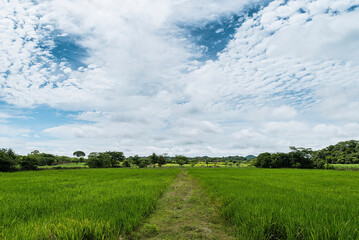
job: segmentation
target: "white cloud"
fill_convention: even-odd
[[[305,0],[284,2],[276,0],[243,23],[218,59],[201,63],[192,59],[198,55],[197,47],[187,39],[179,25],[200,25],[240,11],[246,6],[260,1],[165,0],[147,1],[142,0],[96,1],[42,0],[37,4],[25,1],[4,1],[0,8],[0,24],[0,97],[8,103],[21,107],[31,107],[42,104],[61,109],[81,111],[74,115],[74,123],[61,124],[44,129],[43,133],[59,138],[45,143],[38,138],[23,146],[25,150],[33,147],[64,153],[75,147],[90,151],[104,150],[116,148],[130,154],[139,153],[148,154],[154,151],[194,155],[198,154],[219,155],[258,153],[262,151],[284,151],[291,145],[322,147],[341,139],[357,138],[358,80],[359,73],[358,54],[358,11],[346,12],[356,1]],[[45,40],[49,47],[54,45],[51,35],[56,28],[63,37],[74,35],[79,36],[77,43],[88,50],[89,56],[83,61],[89,66],[74,70],[65,60],[58,61],[49,51],[39,47]],[[9,121],[9,116],[0,114],[0,120]],[[30,133],[26,129],[18,132],[16,136]],[[13,130],[3,130],[5,135],[10,136]]]

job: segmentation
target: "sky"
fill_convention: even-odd
[[[34,150],[68,156],[78,149],[86,153],[102,151],[122,151],[127,155],[148,155],[154,152],[159,154],[197,156],[220,156],[258,154],[262,152],[287,152],[290,146],[320,148],[346,140],[359,138],[359,0],[144,0],[0,0],[0,148],[13,148],[18,154],[27,154]]]

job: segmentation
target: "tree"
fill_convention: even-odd
[[[19,163],[22,170],[37,170],[38,168],[39,162],[38,158],[30,154],[31,155],[26,156],[22,156]]]
[[[174,157],[175,162],[178,164],[179,164],[180,167],[184,167],[183,166],[187,161],[188,163],[188,158],[184,156],[180,155],[178,155]]]
[[[16,170],[17,161],[17,157],[15,153],[14,153],[12,149],[0,149],[0,171],[3,172],[7,172]]]
[[[138,166],[138,168],[141,162],[141,160],[139,156],[137,155],[136,155],[132,157],[132,163]]]
[[[125,156],[124,156],[123,152],[113,151],[108,151],[104,153],[108,154],[110,157],[110,167],[114,167],[118,165],[125,160]]]
[[[190,161],[191,165],[191,167],[194,167],[197,163],[198,165],[199,159],[197,156],[196,158],[192,158]]]
[[[308,148],[302,148],[290,147],[291,152],[288,155],[293,168],[314,168],[313,163],[311,159],[312,151],[312,149]]]
[[[111,167],[111,156],[107,153],[101,153],[93,152],[88,155],[87,163],[86,164],[91,168],[104,168]]]
[[[153,167],[155,167],[155,166],[158,162],[159,161],[159,157],[154,153],[148,157],[149,160],[152,165],[153,163]]]
[[[166,158],[165,156],[161,155],[159,155],[157,161],[157,162],[160,168],[163,164],[164,165],[167,163]]]
[[[76,156],[78,158],[84,157],[87,155],[82,151],[75,151],[73,154],[73,156]]]
[[[210,159],[211,158],[205,158],[205,162],[207,166],[208,167],[209,167]]]
[[[34,150],[29,154],[33,155],[37,155],[40,154],[39,150]]]
[[[256,161],[254,164],[256,167],[263,168],[267,168],[271,167],[272,157],[271,159],[271,154],[267,152],[263,153],[262,153],[257,156]]]
[[[212,159],[212,163],[213,162],[215,167],[217,167],[217,164],[219,160],[217,157],[215,157]]]
[[[272,154],[271,159],[272,160],[271,165],[272,168],[290,168],[291,166],[291,162],[288,154],[284,153],[274,153],[276,154]]]
[[[150,160],[147,158],[140,158],[139,165],[138,164],[139,168],[145,168],[150,164]]]
[[[45,165],[50,166],[54,164],[56,159],[54,155],[45,153],[42,153],[38,155],[34,155],[31,157],[36,158],[39,160],[39,165]]]
[[[127,168],[131,167],[131,164],[129,160],[127,159],[125,159],[122,164],[122,167],[127,167]]]

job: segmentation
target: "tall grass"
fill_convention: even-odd
[[[332,164],[333,168],[339,170],[352,170],[359,171],[359,164]]]
[[[146,216],[154,209],[156,201],[171,182],[179,170],[173,169],[87,169],[62,171],[64,170],[6,173],[0,173],[0,239],[114,239],[118,239],[119,234],[125,234],[137,227]]]
[[[198,180],[207,190],[220,207],[220,214],[235,227],[237,236],[241,239],[359,239],[359,172],[318,170],[276,169],[245,169],[188,169],[189,173]]]

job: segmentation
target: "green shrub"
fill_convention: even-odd
[[[39,162],[37,158],[32,156],[23,156],[20,161],[19,163],[22,170],[36,170],[38,168]]]
[[[146,158],[141,158],[138,165],[140,169],[141,168],[146,168],[149,164],[149,160]]]
[[[17,161],[16,160],[16,155],[13,151],[12,149],[0,149],[0,172],[7,172],[16,170]]]
[[[130,161],[127,159],[125,161],[124,159],[122,166],[125,167],[131,167]]]
[[[111,157],[109,154],[105,153],[99,153],[93,152],[88,155],[87,164],[90,168],[105,168],[110,167],[112,166],[111,161]]]

